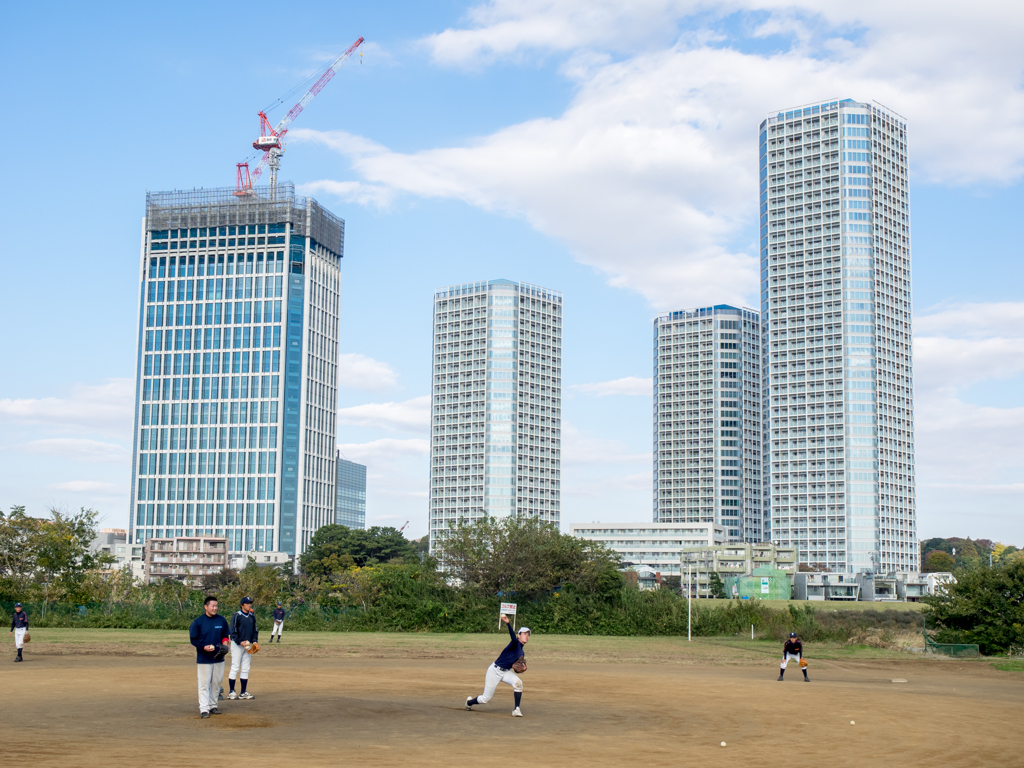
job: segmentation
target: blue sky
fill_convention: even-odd
[[[8,147],[1,193],[6,225],[0,285],[0,506],[23,504],[39,515],[51,504],[96,507],[110,526],[127,520],[139,236],[146,190],[229,186],[259,127],[256,114],[362,36],[368,41],[295,123],[281,175],[346,219],[339,442],[346,455],[369,465],[369,522],[425,533],[431,297],[441,285],[501,277],[536,283],[565,293],[563,522],[650,519],[651,320],[659,311],[726,302],[756,306],[756,125],[772,109],[833,97],[878,100],[909,119],[914,280],[919,534],[968,535],[1024,544],[1024,262],[1015,225],[1024,204],[1023,10],[940,3],[859,3],[855,8],[808,2],[655,0],[494,0],[482,3],[303,4],[268,23],[244,3],[12,7],[7,14],[10,36],[1,52]]]

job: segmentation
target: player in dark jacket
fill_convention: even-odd
[[[487,703],[491,700],[498,684],[503,682],[513,687],[515,704],[513,717],[522,717],[520,706],[523,689],[522,679],[512,669],[513,663],[522,658],[525,662],[524,647],[531,639],[531,630],[527,627],[521,627],[518,634],[514,632],[507,616],[502,615],[500,620],[506,624],[511,640],[493,664],[488,668],[485,678],[485,688],[483,694],[476,697],[467,697],[466,704],[467,710],[471,710],[474,705]]]
[[[215,597],[207,596],[204,601],[204,614],[195,619],[189,629],[190,641],[197,651],[197,667],[201,718],[207,718],[212,714],[221,714],[217,708],[218,692],[223,675],[224,658],[229,642],[229,629],[227,620],[217,613],[218,603]]]
[[[245,597],[241,599],[240,610],[233,616],[231,626],[231,665],[229,675],[229,682],[230,692],[227,699],[243,699],[250,700],[256,698],[246,690],[252,656],[249,651],[252,644],[258,642],[258,628],[252,598]],[[235,682],[240,673],[241,679],[241,694],[235,694]]]
[[[12,618],[10,634],[14,636],[17,651],[17,655],[14,661],[19,663],[24,660],[22,655],[24,642],[24,638],[28,631],[28,618],[20,602],[15,604],[15,609]]]
[[[780,673],[778,681],[783,681],[786,668],[790,659],[797,659],[799,663],[802,660],[802,645],[796,633],[791,633],[783,648],[783,658],[780,667]],[[809,683],[806,667],[801,665],[804,681]]]
[[[286,613],[282,606],[282,602],[277,602],[275,609],[272,612],[273,623],[270,642],[273,643],[275,634],[277,637],[277,643],[280,644],[283,633],[283,623]]]

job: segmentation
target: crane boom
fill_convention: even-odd
[[[296,103],[275,128],[275,133],[280,136],[287,131],[288,127],[310,102],[326,85],[334,76],[343,64],[364,41],[364,37],[359,37],[352,46],[334,60],[329,67],[317,81],[310,88],[300,101]]]
[[[264,153],[251,177],[246,174],[245,179],[239,169],[236,195],[252,194],[252,185],[260,176],[264,167],[270,167],[270,188],[271,200],[276,196],[276,186],[277,174],[285,147],[284,138],[291,124],[311,101],[328,83],[357,48],[365,41],[361,35],[349,48],[334,60],[317,80],[276,126],[272,126],[268,117],[263,110],[258,113],[261,121],[260,136],[251,146]]]

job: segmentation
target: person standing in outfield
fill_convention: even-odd
[[[507,616],[502,614],[501,619],[507,626],[511,641],[496,660],[486,672],[484,693],[476,697],[467,697],[466,709],[471,710],[474,705],[488,703],[492,698],[499,682],[503,682],[513,687],[515,707],[512,714],[513,717],[522,717],[520,706],[523,689],[523,683],[516,673],[527,671],[523,649],[530,639],[532,631],[527,627],[521,627],[518,634],[514,632]]]
[[[276,607],[272,612],[273,624],[271,638],[270,642],[273,643],[275,634],[279,645],[283,634],[283,623],[285,616],[285,611],[282,606],[282,602],[277,602]]]
[[[26,612],[22,608],[21,602],[15,604],[14,611],[12,618],[10,634],[13,634],[17,651],[17,655],[14,662],[23,662],[23,647],[28,630],[28,620]]]
[[[253,648],[258,649],[258,628],[251,597],[242,597],[240,610],[233,616],[230,635],[231,663],[229,675],[229,693],[227,699],[255,699],[253,695],[246,690],[248,680]],[[235,682],[240,673],[241,679],[241,694],[235,692]]]
[[[197,663],[199,702],[201,718],[206,719],[212,714],[220,714],[217,706],[218,692],[223,675],[224,665],[224,657],[227,653],[229,640],[229,629],[227,620],[217,613],[218,603],[215,597],[207,596],[204,601],[204,614],[195,619],[189,628],[190,642],[197,650]]]
[[[791,633],[783,648],[783,659],[780,666],[780,673],[778,681],[783,681],[786,668],[790,659],[794,659],[798,660],[803,676],[805,682],[809,682],[806,666],[802,658],[802,644],[796,633]]]

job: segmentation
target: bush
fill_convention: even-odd
[[[928,615],[938,630],[934,640],[946,643],[976,643],[981,653],[987,655],[1020,652],[1024,647],[1024,560],[1012,560],[1009,564],[958,572],[957,582],[946,585],[945,593],[925,598]]]

